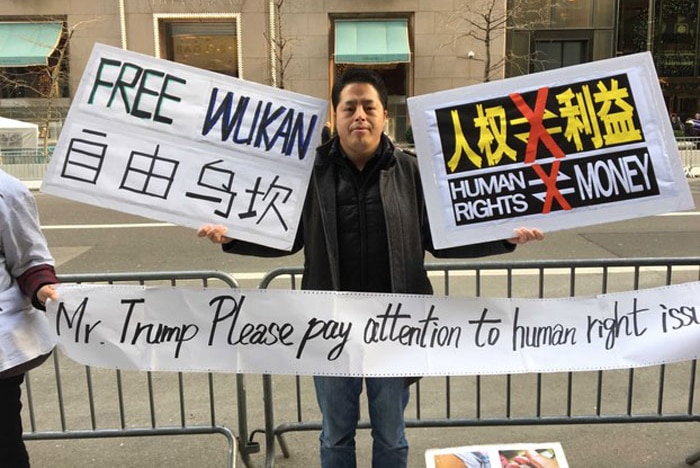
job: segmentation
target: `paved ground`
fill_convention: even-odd
[[[606,467],[613,468],[629,467],[680,468],[687,466],[684,461],[686,456],[700,449],[698,442],[698,427],[696,423],[667,423],[663,424],[648,424],[493,428],[408,429],[408,436],[411,446],[409,467],[424,467],[424,453],[426,449],[476,444],[558,441],[562,443],[571,467],[580,468]],[[143,438],[60,441],[34,441],[28,443],[34,468],[84,468],[97,466],[130,468],[151,467],[214,468],[225,467],[226,445],[222,436],[153,437]],[[291,452],[289,458],[284,459],[278,451],[275,467],[306,468],[318,466],[317,432],[295,432],[285,436]],[[358,436],[358,467],[369,467],[370,433],[363,429]],[[251,456],[256,466],[264,466],[264,453]],[[238,459],[238,466],[244,466]]]

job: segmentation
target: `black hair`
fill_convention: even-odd
[[[335,110],[340,100],[340,95],[343,89],[348,85],[354,83],[365,83],[371,85],[377,90],[379,97],[384,109],[387,109],[388,101],[388,93],[386,85],[381,76],[376,72],[372,70],[363,68],[350,68],[343,73],[340,77],[335,80],[332,90],[332,101],[333,109]]]

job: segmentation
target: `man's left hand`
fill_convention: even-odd
[[[541,240],[545,238],[543,232],[536,228],[530,228],[522,227],[515,229],[516,236],[508,239],[511,244],[518,245],[524,244],[530,241],[537,240]]]

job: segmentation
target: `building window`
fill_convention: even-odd
[[[648,48],[649,8],[649,0],[621,0],[620,4],[619,15],[617,50],[617,55],[626,55],[646,51]]]
[[[201,14],[203,15],[154,15],[156,38],[156,55],[161,58],[234,77],[242,77],[242,73],[240,61],[240,31],[238,15]]]
[[[698,1],[686,0],[662,1],[656,5],[654,38],[652,49],[659,75],[669,77],[688,77],[697,76],[696,66],[698,49]]]
[[[613,57],[614,20],[617,0],[508,0],[508,6],[513,12],[509,20],[507,39],[508,60],[506,64],[506,76],[513,76],[588,62]]]
[[[535,72],[560,68],[586,62],[586,41],[535,41],[536,58],[533,62]]]
[[[593,14],[594,0],[551,0],[549,7],[551,27],[589,27],[593,25]]]

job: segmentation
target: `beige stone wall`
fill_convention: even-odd
[[[72,96],[77,88],[94,44],[98,42],[117,47],[121,46],[118,8],[116,1],[108,2],[103,0],[94,4],[110,3],[114,8],[111,12],[94,13],[90,12],[72,13],[68,14],[68,28],[73,31],[69,45],[70,69],[70,84]]]
[[[483,82],[485,63],[484,59],[486,51],[483,43],[469,37],[459,37],[466,32],[464,22],[459,20],[459,16],[468,14],[463,0],[423,0],[419,3],[425,8],[417,10],[414,28],[415,48],[414,64],[415,81],[414,94],[419,95]],[[504,52],[504,33],[498,33],[491,42],[492,61],[500,60]],[[479,0],[470,2],[472,8],[475,12],[479,7]],[[471,50],[475,56],[469,60],[468,55]]]

